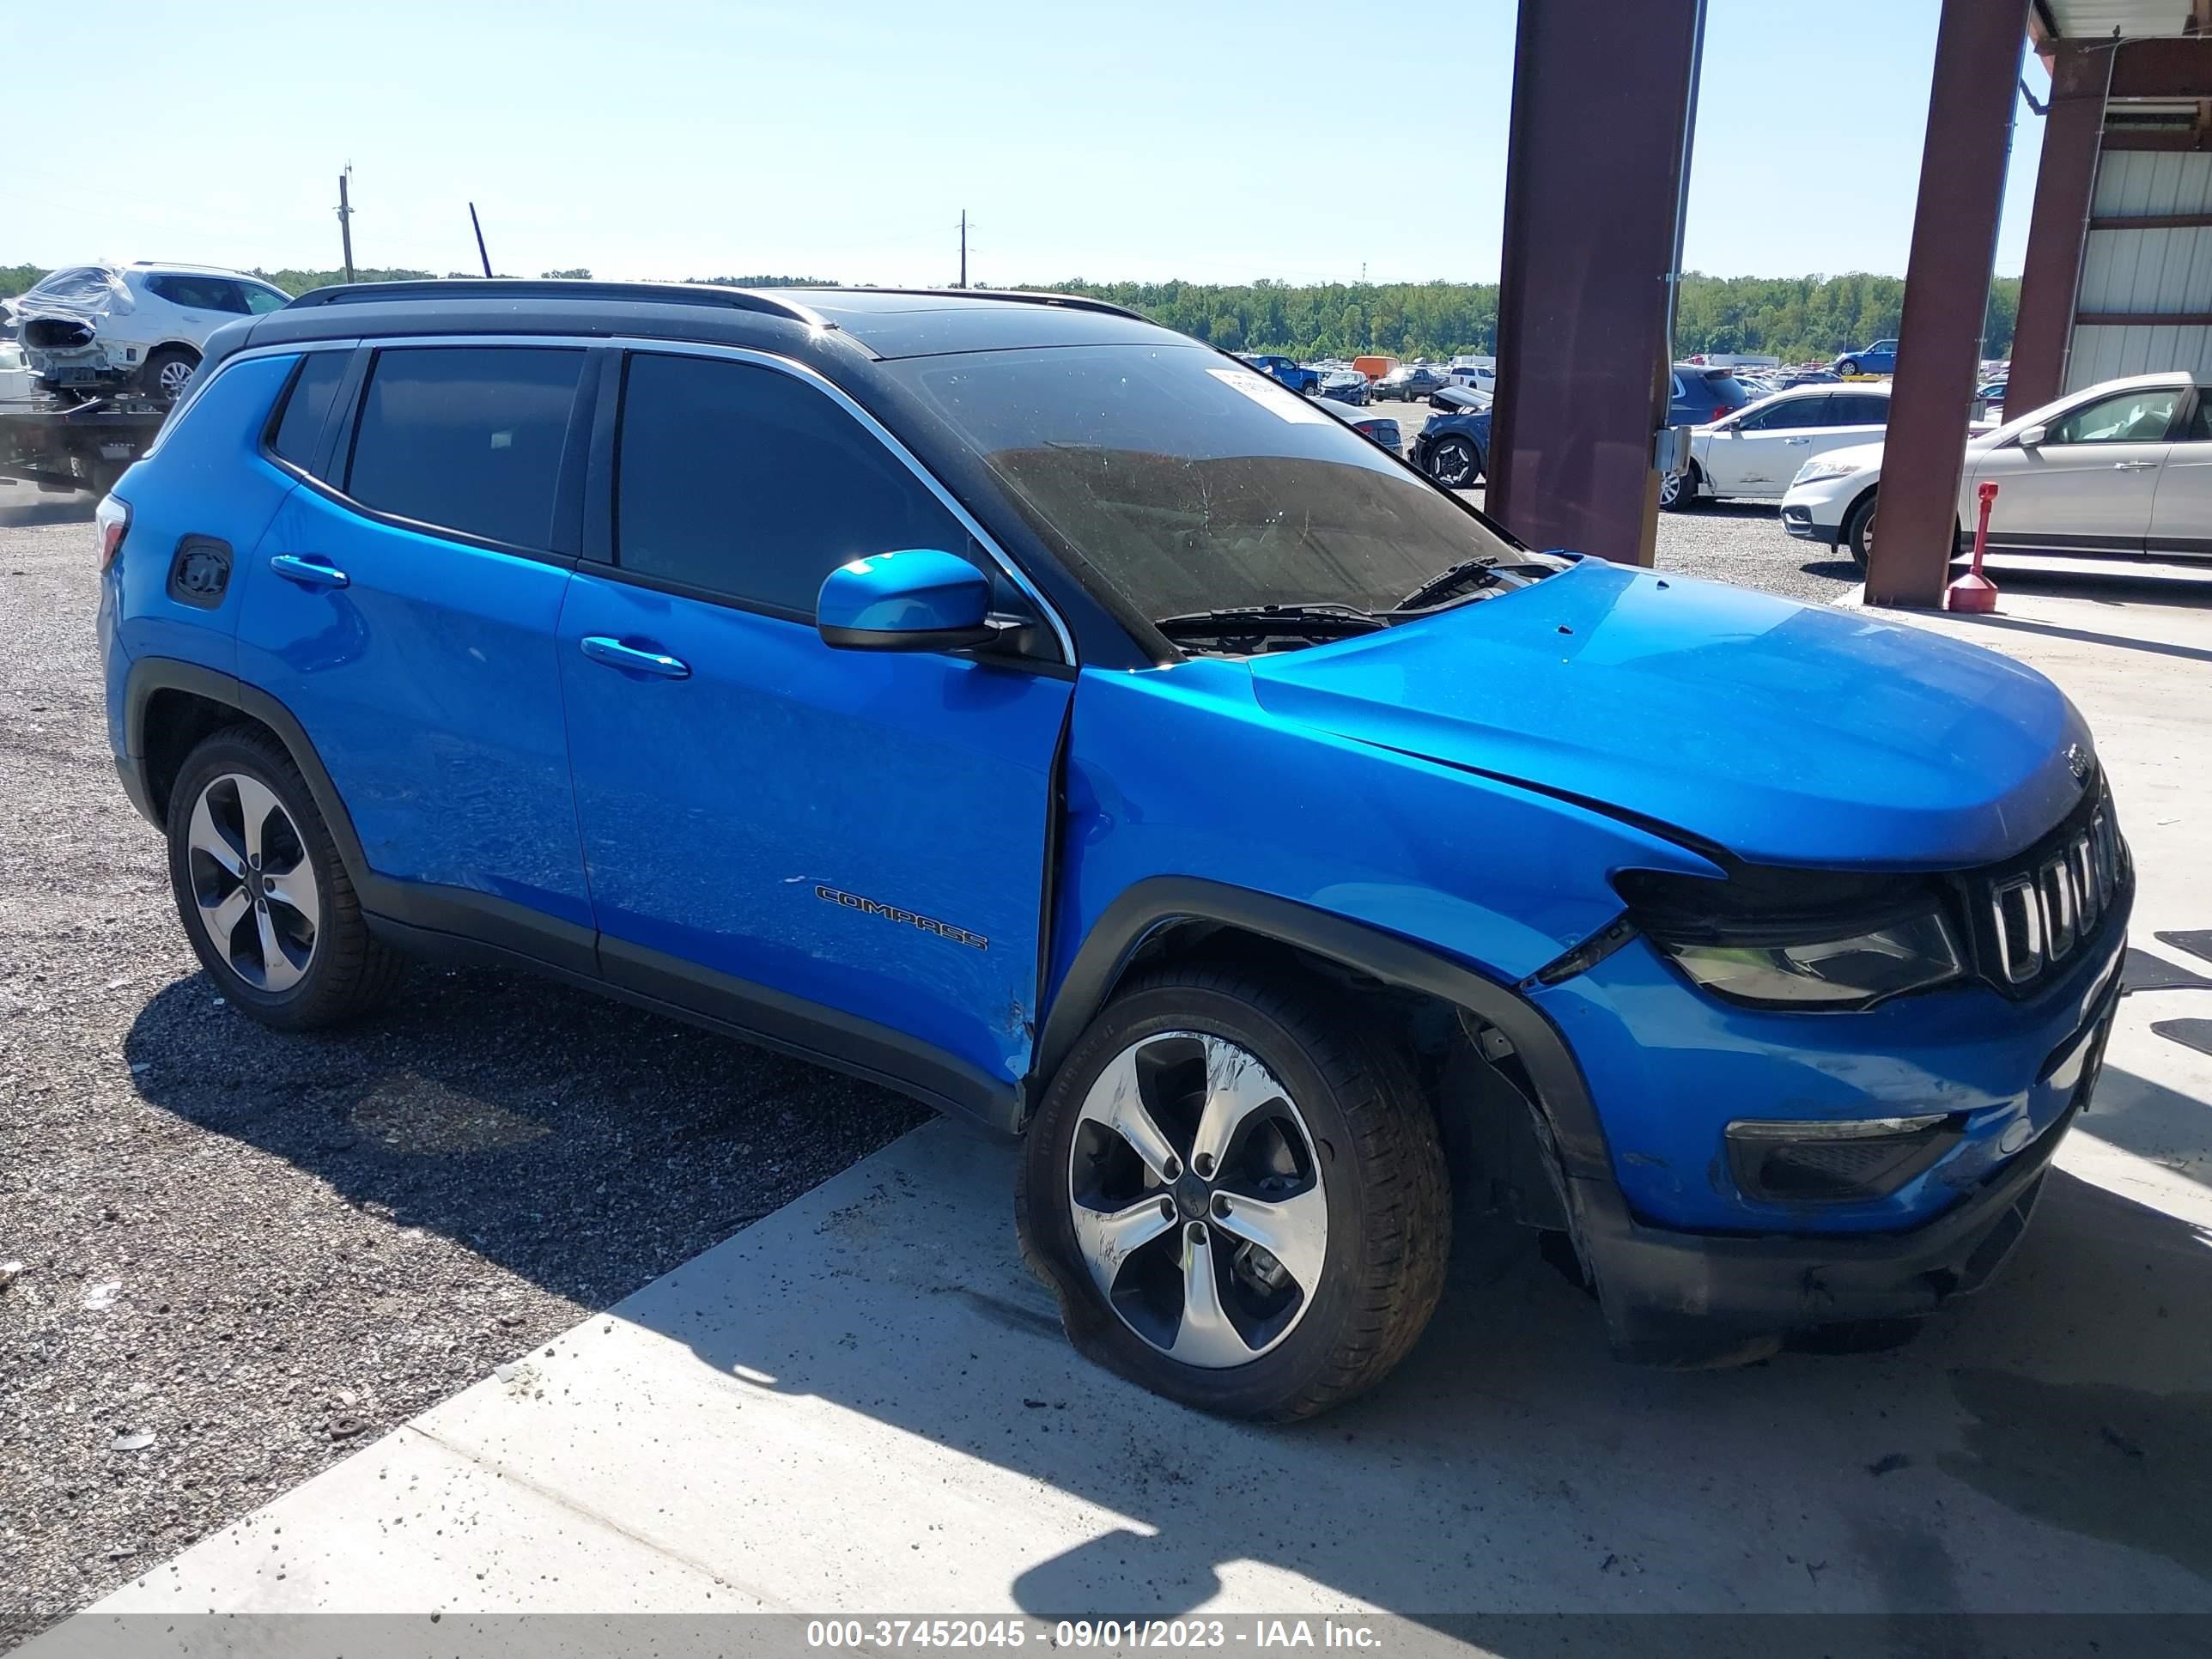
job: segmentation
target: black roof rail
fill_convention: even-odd
[[[828,287],[796,289],[801,292],[880,294],[920,297],[959,298],[1025,303],[1084,310],[1125,317],[1138,320],[1150,320],[1135,310],[1087,296],[1040,290],[877,287],[836,289]]]
[[[356,303],[444,300],[570,300],[697,305],[764,313],[819,327],[836,326],[808,307],[757,290],[704,284],[638,283],[570,279],[464,278],[342,283],[313,289],[294,299],[288,309]]]

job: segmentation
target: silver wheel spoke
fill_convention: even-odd
[[[187,847],[205,855],[234,879],[242,879],[246,867],[245,851],[216,826],[210,808],[208,793],[204,791],[196,803],[187,831]]]
[[[282,810],[272,792],[255,780],[234,774],[230,780],[236,790],[241,810],[245,849],[250,863],[258,866],[264,855],[264,833],[269,816]]]
[[[299,915],[311,936],[319,926],[318,890],[304,857],[290,870],[266,880],[265,890],[270,902],[287,907]]]
[[[1318,1182],[1306,1192],[1282,1200],[1273,1202],[1229,1193],[1217,1199],[1212,1213],[1212,1224],[1233,1236],[1265,1249],[1279,1261],[1304,1292],[1310,1297],[1318,1285],[1325,1258],[1328,1215],[1326,1196]]]
[[[263,962],[262,988],[273,992],[283,991],[296,982],[303,975],[304,965],[295,963],[285,949],[266,905],[256,907],[256,918]]]
[[[201,902],[199,908],[210,939],[227,960],[234,960],[235,954],[232,947],[232,936],[237,924],[251,906],[251,899],[243,885],[239,885],[214,904]]]
[[[1139,1048],[1132,1048],[1118,1056],[1087,1097],[1081,1115],[1098,1121],[1121,1136],[1139,1157],[1156,1181],[1164,1184],[1171,1179],[1165,1170],[1179,1162],[1169,1140],[1142,1101],[1135,1058]]]
[[[1194,1237],[1187,1228],[1182,1240],[1184,1305],[1170,1355],[1179,1361],[1213,1369],[1243,1364],[1255,1355],[1234,1328],[1221,1303],[1211,1243]]]
[[[1239,1126],[1257,1109],[1284,1097],[1284,1090],[1257,1057],[1233,1044],[1210,1037],[1204,1039],[1206,1075],[1206,1096],[1192,1146],[1192,1165],[1208,1176],[1218,1170]]]
[[[1118,1212],[1099,1212],[1078,1204],[1073,1212],[1077,1241],[1099,1289],[1110,1295],[1123,1263],[1139,1248],[1159,1237],[1175,1224],[1171,1203],[1158,1197],[1147,1197]]]

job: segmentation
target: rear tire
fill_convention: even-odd
[[[1358,1024],[1330,1015],[1319,989],[1298,979],[1238,966],[1187,964],[1155,972],[1117,996],[1081,1037],[1057,1074],[1027,1134],[1017,1185],[1017,1223],[1025,1257],[1058,1296],[1069,1337],[1088,1358],[1164,1396],[1222,1416],[1280,1421],[1314,1415],[1375,1385],[1405,1357],[1432,1315],[1443,1288],[1451,1222],[1448,1176],[1434,1119],[1402,1057]],[[1263,1232],[1283,1254],[1258,1246]]]
[[[1878,491],[1870,491],[1855,504],[1846,520],[1843,534],[1844,545],[1863,573],[1868,568],[1874,541],[1875,521],[1878,506]]]
[[[161,402],[173,404],[185,391],[201,361],[200,354],[186,347],[167,346],[150,352],[142,368],[140,380],[143,389]]]
[[[232,726],[209,735],[186,757],[169,798],[167,828],[173,893],[185,931],[218,992],[258,1022],[277,1030],[304,1030],[346,1023],[372,1011],[389,995],[404,961],[368,932],[347,869],[296,764],[275,737],[251,726]]]
[[[1663,510],[1686,511],[1698,505],[1701,498],[1702,476],[1693,461],[1685,473],[1662,477],[1658,503]]]
[[[1856,359],[1846,359],[1837,365],[1836,373],[1842,376],[1856,376],[1861,374],[1861,366]]]

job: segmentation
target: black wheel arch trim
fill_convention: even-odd
[[[1533,1103],[1547,1121],[1563,1174],[1572,1182],[1613,1180],[1602,1129],[1579,1066],[1551,1019],[1513,988],[1395,934],[1290,900],[1195,877],[1158,877],[1134,883],[1109,904],[1094,924],[1054,994],[1041,1029],[1025,1098],[1032,1105],[1111,994],[1141,944],[1164,927],[1187,921],[1218,922],[1285,945],[1391,984],[1419,991],[1464,1009],[1505,1033],[1540,1098]]]

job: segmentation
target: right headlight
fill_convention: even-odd
[[[1749,1006],[1810,1011],[1863,1009],[1893,997],[1958,980],[1966,970],[1962,948],[1941,900],[1933,892],[1898,898],[1894,883],[1870,884],[1861,878],[1771,871],[1729,882],[1627,872],[1620,880],[1634,920],[1659,951],[1693,982],[1724,1000]]]
[[[1849,476],[1861,470],[1861,464],[1855,462],[1815,459],[1807,462],[1794,477],[1793,484],[1822,481]]]

